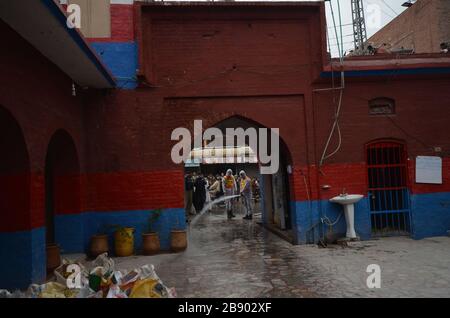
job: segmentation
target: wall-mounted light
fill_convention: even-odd
[[[76,97],[77,95],[75,83],[72,83],[72,96]]]
[[[292,167],[293,166],[289,165],[287,167],[287,172],[290,176],[292,173]]]

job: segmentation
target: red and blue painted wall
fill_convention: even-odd
[[[88,251],[90,239],[93,235],[105,233],[111,237],[116,225],[132,227],[135,229],[135,248],[137,252],[141,250],[141,234],[149,230],[149,217],[157,210],[161,210],[161,217],[155,222],[154,229],[159,233],[162,250],[170,250],[170,231],[174,229],[185,229],[186,223],[184,212],[184,196],[181,182],[176,182],[172,180],[183,180],[183,175],[176,171],[138,172],[124,172],[88,174],[82,178],[82,190],[86,204],[81,211],[75,213],[70,206],[61,206],[57,211],[55,221],[56,241],[65,253],[74,253],[82,251]],[[61,192],[70,193],[70,188],[59,187]],[[112,240],[110,246],[113,247]]]
[[[365,145],[379,138],[401,140],[406,144],[409,161],[409,190],[411,203],[412,237],[417,238],[446,234],[450,227],[450,188],[448,124],[450,109],[449,77],[446,72],[428,73],[409,71],[401,77],[389,72],[369,78],[354,76],[345,89],[340,124],[343,136],[341,149],[318,170],[317,166],[334,119],[333,93],[314,94],[312,89],[330,87],[329,79],[316,84],[325,63],[324,18],[323,3],[262,4],[208,3],[180,8],[156,3],[134,5],[112,2],[112,35],[110,39],[88,39],[118,79],[118,88],[107,93],[94,91],[82,92],[76,98],[72,96],[72,81],[23,39],[1,23],[0,32],[10,49],[1,51],[4,66],[0,84],[0,125],[0,148],[10,155],[0,157],[0,260],[0,288],[26,287],[30,282],[42,282],[45,278],[46,221],[45,216],[45,171],[48,148],[53,135],[62,128],[71,137],[79,159],[79,172],[59,175],[55,180],[55,239],[67,253],[86,251],[91,236],[116,224],[136,227],[137,249],[141,248],[139,234],[147,227],[149,215],[158,209],[164,210],[158,224],[163,249],[168,248],[171,228],[185,228],[184,210],[183,167],[174,165],[170,158],[172,129],[179,127],[192,128],[194,119],[203,119],[207,128],[236,115],[265,127],[278,128],[291,156],[293,172],[290,178],[290,192],[292,221],[298,243],[316,242],[329,229],[320,222],[326,216],[335,221],[341,210],[327,200],[343,191],[367,195],[356,207],[356,230],[363,239],[371,238]],[[414,182],[414,158],[419,155],[438,155],[444,158],[443,185],[419,185]],[[368,115],[368,100],[383,96],[396,100],[396,114],[390,117]],[[141,77],[152,84],[135,90],[137,68]],[[344,233],[345,224],[342,217],[333,229],[335,233]],[[428,146],[441,147],[442,153],[434,153]],[[135,10],[141,13],[139,21],[133,19]],[[339,143],[333,138],[331,150]],[[15,166],[24,157],[20,170]]]
[[[109,69],[115,77],[117,83],[117,87],[121,89],[134,89],[137,85],[137,80],[136,75],[138,68],[138,52],[137,43],[135,37],[134,11],[133,0],[111,0],[110,5],[110,37],[94,38],[86,38],[92,47],[102,59],[104,63]],[[67,1],[60,2],[65,9]]]
[[[116,78],[118,88],[125,89],[134,89],[137,85],[137,80],[136,75],[138,68],[138,49],[134,34],[133,5],[133,1],[122,0],[111,2],[111,38],[106,38],[96,39],[94,38],[88,39],[92,46],[100,57]]]

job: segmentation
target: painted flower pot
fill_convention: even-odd
[[[52,272],[61,265],[60,248],[57,244],[48,244],[46,247],[46,251],[47,265],[46,263],[47,272]]]
[[[160,242],[158,233],[148,233],[146,234],[142,234],[143,254],[146,255],[154,255],[159,253],[160,251]]]
[[[90,256],[94,258],[104,253],[110,252],[109,251],[108,236],[106,235],[95,235],[91,237],[90,251]]]
[[[121,257],[126,257],[130,256],[134,254],[134,228],[121,228],[114,232],[114,240],[115,252],[116,256]]]
[[[171,250],[174,252],[180,252],[186,250],[187,246],[187,231],[185,230],[172,230],[171,233]]]

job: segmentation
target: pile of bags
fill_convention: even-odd
[[[32,284],[26,292],[19,292],[11,293],[5,290],[0,290],[0,298],[176,298],[176,293],[174,288],[169,289],[164,285],[155,272],[153,265],[146,265],[128,272],[115,271],[115,262],[105,253],[96,258],[87,269],[81,262],[72,262],[65,259],[61,266],[54,271],[56,281],[40,285]],[[74,273],[80,273],[76,276]]]

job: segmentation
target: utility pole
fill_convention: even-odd
[[[366,54],[366,50],[367,34],[365,19],[364,11],[363,0],[351,0],[352,10],[353,26],[354,38],[355,48],[354,53],[357,55],[362,55]]]

